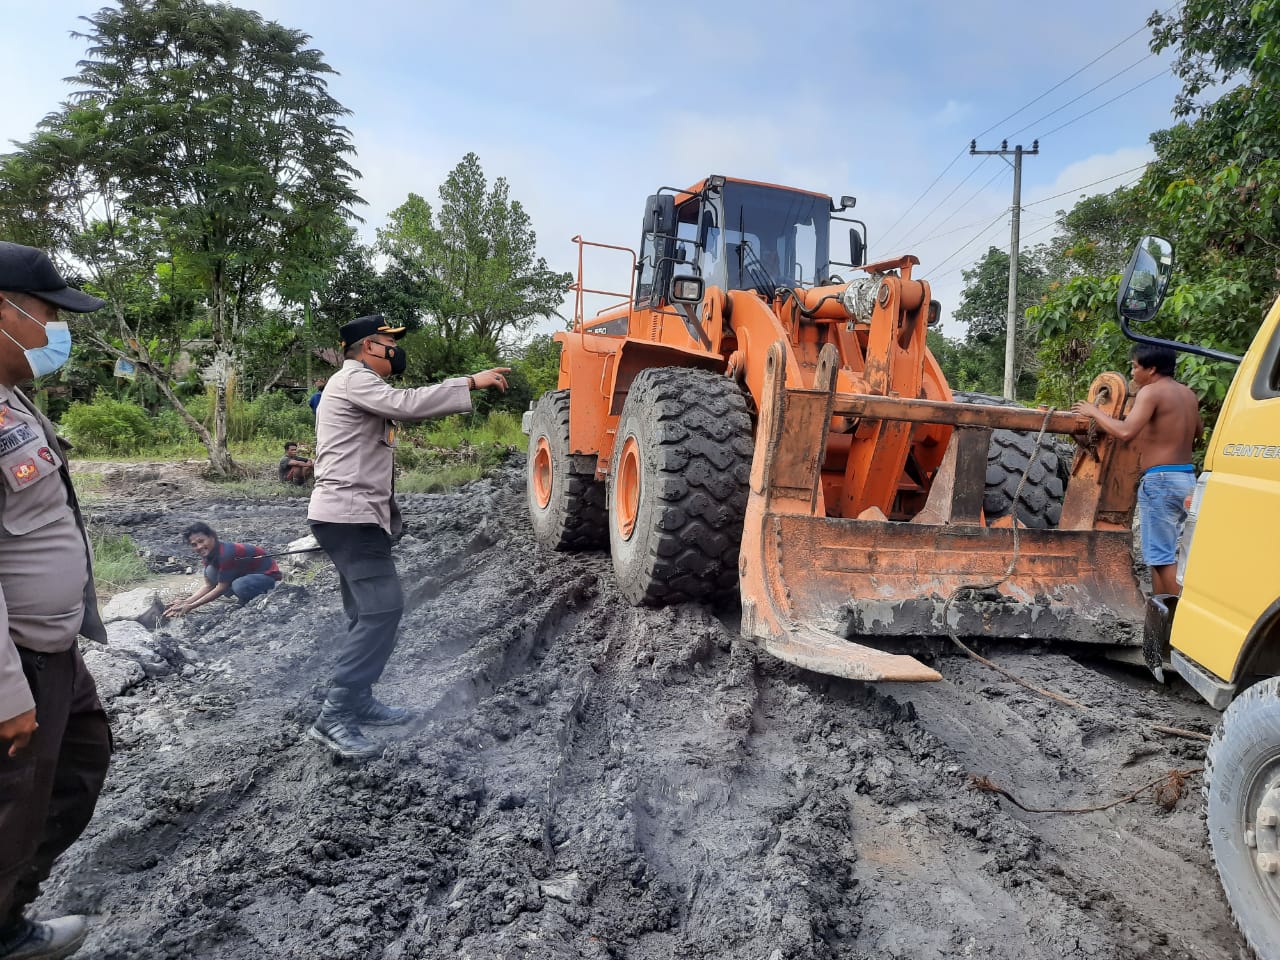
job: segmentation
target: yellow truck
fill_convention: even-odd
[[[1173,247],[1165,238],[1146,237],[1139,243],[1124,275],[1118,300],[1122,329],[1130,339],[1240,364],[1213,431],[1189,510],[1179,562],[1182,596],[1155,596],[1148,605],[1144,642],[1147,660],[1159,677],[1165,661],[1214,707],[1225,711],[1208,748],[1206,763],[1207,826],[1213,856],[1237,926],[1260,958],[1280,958],[1280,675],[1280,568],[1272,565],[1270,549],[1280,538],[1280,299],[1274,303],[1243,358],[1204,347],[1149,337],[1131,328],[1153,319],[1162,303],[1173,268]]]

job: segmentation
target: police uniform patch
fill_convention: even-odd
[[[45,446],[40,448],[37,452],[37,454],[40,458],[53,465],[57,465],[56,459],[49,447]]]
[[[22,421],[16,421],[10,425],[0,428],[0,457],[15,451],[20,447],[37,440],[38,436],[30,425]]]
[[[39,477],[39,471],[33,459],[28,459],[18,464],[12,465],[10,469],[13,476],[18,485],[24,485]]]

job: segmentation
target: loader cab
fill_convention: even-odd
[[[704,288],[716,286],[724,290],[751,290],[770,298],[779,287],[810,287],[828,283],[837,264],[830,257],[831,224],[834,215],[852,205],[852,198],[842,198],[838,208],[824,195],[765,184],[711,177],[687,191],[663,190],[647,199],[634,302],[637,307],[657,307],[667,302],[672,280],[678,276],[700,277]],[[851,265],[861,266],[865,242],[865,225],[854,220],[864,231],[851,230]]]

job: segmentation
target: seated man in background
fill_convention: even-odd
[[[275,561],[260,547],[239,543],[226,543],[219,541],[216,533],[208,524],[197,522],[190,525],[183,533],[184,539],[204,561],[204,584],[190,597],[172,603],[164,612],[165,617],[182,615],[208,603],[229,592],[243,603],[270,591],[283,577]]]
[[[312,477],[314,470],[314,461],[301,456],[298,452],[298,443],[290,441],[284,445],[285,456],[279,461],[278,474],[281,482],[302,486]]]

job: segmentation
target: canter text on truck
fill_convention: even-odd
[[[1234,444],[1226,444],[1223,449],[1223,455],[1240,457],[1269,459],[1280,458],[1280,446],[1274,445]]]

